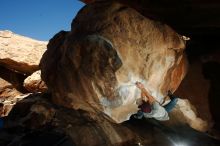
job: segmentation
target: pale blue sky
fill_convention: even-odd
[[[84,5],[81,1],[75,0],[0,0],[0,30],[10,30],[18,34],[30,37],[35,39],[47,41],[55,34],[61,30],[70,30],[70,26],[73,19],[77,13]]]

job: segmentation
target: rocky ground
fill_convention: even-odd
[[[32,94],[23,100],[18,102],[10,113],[8,117],[5,117],[5,129],[0,130],[0,145],[6,145],[15,146],[19,145],[24,146],[50,145],[69,146],[84,146],[88,145],[93,146],[100,146],[104,145],[109,146],[125,145],[136,146],[134,145],[169,146],[175,144],[188,144],[194,146],[198,145],[205,146],[209,145],[212,146],[218,146],[220,142],[211,137],[205,133],[202,133],[195,130],[186,125],[179,125],[167,126],[164,124],[152,119],[145,119],[139,120],[131,118],[130,120],[121,124],[116,124],[106,120],[105,115],[101,114],[96,117],[92,117],[85,111],[66,108],[52,104],[50,94]]]

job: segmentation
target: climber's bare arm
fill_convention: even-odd
[[[141,93],[141,99],[145,101],[147,101],[146,97],[147,98],[146,96],[145,98],[145,95],[142,91]]]
[[[148,99],[150,104],[154,104],[152,103],[156,101],[153,96],[152,97],[144,87],[141,91]]]
[[[147,95],[145,93],[141,91],[141,99],[146,102],[149,100]]]
[[[150,104],[154,104],[152,103],[155,101],[154,97],[150,95],[146,89],[145,89],[143,84],[139,82],[136,82],[136,86],[141,90],[141,96],[144,101],[146,101],[145,97],[148,99]]]

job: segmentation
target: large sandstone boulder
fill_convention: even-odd
[[[45,51],[47,43],[48,42],[39,41],[29,38],[18,35],[10,31],[0,31],[0,65],[2,65],[7,68],[26,74],[30,74],[39,69],[38,65],[42,56],[42,55]]]
[[[111,119],[116,122],[122,122],[126,120],[138,110],[136,100],[140,98],[140,92],[134,84],[137,81],[141,81],[153,97],[154,96],[160,103],[169,90],[175,91],[184,77],[186,72],[186,58],[184,54],[185,42],[182,36],[178,34],[168,26],[157,21],[146,18],[134,10],[116,2],[95,2],[85,6],[78,14],[72,23],[72,28],[70,32],[66,32],[62,31],[54,36],[49,42],[47,50],[44,54],[41,61],[40,66],[42,73],[42,78],[46,83],[53,96],[53,101],[58,104],[75,109],[82,109],[94,114],[105,113]]]

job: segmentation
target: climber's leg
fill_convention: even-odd
[[[163,107],[165,108],[167,112],[171,112],[174,107],[176,106],[178,99],[177,97],[175,97],[171,98],[171,101],[166,105]]]
[[[142,119],[144,115],[144,114],[140,109],[135,115],[134,113],[134,118],[138,119]]]

